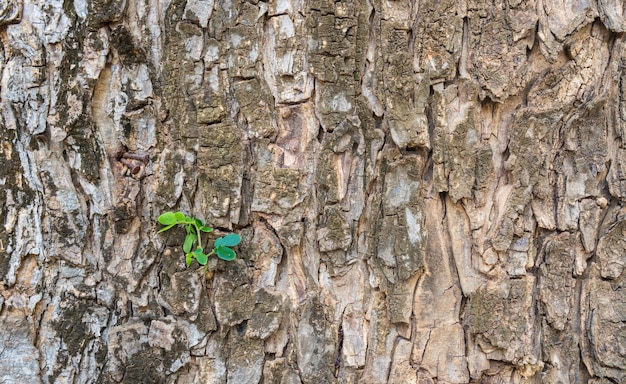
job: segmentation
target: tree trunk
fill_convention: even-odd
[[[283,0],[1,0],[0,202],[4,229],[0,234],[0,383],[246,383],[305,384],[344,383],[626,383],[626,182],[626,8],[621,1]],[[183,211],[217,228],[206,240],[206,249],[219,234],[237,232],[244,238],[234,262],[210,258],[207,273],[196,264],[186,269],[182,228],[158,234],[157,216],[166,211]]]

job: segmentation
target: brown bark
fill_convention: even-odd
[[[2,383],[502,383],[617,383],[626,381],[626,152],[622,143],[626,128],[626,8],[622,2],[535,0],[510,1],[252,0],[1,0],[0,5],[0,193],[3,230],[0,235],[0,377]],[[206,221],[220,233],[237,232],[244,238],[235,262],[210,259],[208,272],[185,267],[182,230],[157,234],[159,213],[176,209]]]

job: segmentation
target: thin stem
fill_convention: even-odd
[[[207,258],[212,255],[215,254],[215,247],[208,255],[207,253]],[[204,267],[205,273],[209,272],[208,271],[208,260],[207,263]]]
[[[203,249],[201,238],[200,232],[201,232],[195,222],[193,224],[195,229],[196,229],[197,236],[198,238],[198,242],[199,246]]]

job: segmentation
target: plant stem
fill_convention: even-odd
[[[215,254],[215,248],[208,254],[207,255],[207,260],[208,258],[208,257],[214,254]],[[205,273],[208,273],[208,260],[207,263],[204,267]]]
[[[193,224],[197,234],[198,240],[198,245],[203,249],[201,238],[201,236],[200,232],[201,232],[195,222]]]

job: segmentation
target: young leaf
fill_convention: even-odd
[[[225,246],[234,246],[238,245],[241,241],[241,237],[237,234],[232,233],[227,235],[223,238],[223,239],[220,245]]]
[[[235,251],[225,246],[220,246],[216,248],[216,252],[219,258],[220,258],[227,261],[231,261],[235,259],[236,255]]]
[[[188,216],[181,212],[165,212],[158,217],[158,222],[165,226],[158,231],[158,233],[166,231],[174,226],[179,224],[184,225],[186,232],[183,248],[185,255],[185,263],[188,268],[192,264],[194,259],[200,264],[206,266],[208,261],[208,257],[215,253],[222,259],[227,260],[233,260],[237,257],[235,251],[229,248],[238,245],[241,241],[241,236],[237,234],[229,234],[215,240],[213,251],[209,254],[204,254],[201,244],[200,237],[200,232],[208,233],[213,231],[213,228],[204,225],[202,221],[193,217]],[[196,249],[192,252],[191,251],[195,243],[197,245]]]
[[[183,245],[183,249],[185,253],[189,253],[191,250],[193,243],[195,240],[196,235],[193,233],[188,233],[185,238],[184,244]]]
[[[203,253],[201,248],[199,248],[194,251],[194,255],[197,262],[201,265],[206,265],[208,261],[208,257],[207,255]]]
[[[158,222],[164,225],[169,225],[176,224],[176,218],[174,213],[172,212],[165,212],[158,217]]]
[[[170,224],[165,227],[161,228],[157,233],[160,233],[165,231],[171,228],[177,224]]]

